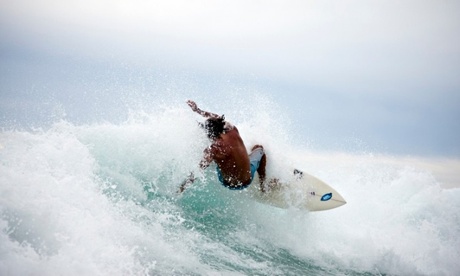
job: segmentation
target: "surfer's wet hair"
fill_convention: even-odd
[[[207,136],[211,139],[215,139],[219,137],[224,131],[225,123],[225,118],[223,114],[222,116],[221,116],[217,118],[210,118],[206,120],[204,124],[200,124],[205,130],[207,134]]]

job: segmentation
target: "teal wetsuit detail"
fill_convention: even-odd
[[[254,177],[255,173],[259,167],[260,163],[261,160],[264,154],[264,152],[262,148],[256,148],[249,156],[250,162],[250,166],[251,180],[248,184],[244,185],[234,186],[230,184],[223,178],[222,173],[219,167],[217,166],[216,168],[219,180],[223,185],[224,186],[232,190],[241,190],[246,188],[251,184]]]

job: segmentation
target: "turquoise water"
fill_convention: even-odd
[[[213,167],[201,173],[196,167],[208,142],[197,126],[195,117],[185,108],[170,107],[151,113],[137,113],[123,123],[72,124],[63,120],[44,130],[4,130],[0,135],[0,275],[455,275],[460,273],[459,256],[460,240],[459,189],[442,189],[438,180],[428,171],[421,171],[409,166],[392,164],[371,155],[357,156],[352,163],[346,158],[326,159],[329,155],[311,151],[307,146],[294,145],[289,139],[289,132],[281,128],[276,116],[256,110],[250,120],[233,115],[248,148],[255,143],[263,143],[269,157],[269,176],[285,177],[290,167],[295,166],[321,178],[339,191],[349,201],[345,206],[329,211],[311,213],[295,209],[280,209],[258,203],[246,197],[244,191],[230,191],[219,185]],[[195,184],[180,195],[175,191],[191,170],[199,177]]]

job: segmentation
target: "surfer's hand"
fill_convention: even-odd
[[[186,103],[189,105],[192,110],[193,111],[206,118],[214,118],[216,119],[222,117],[218,115],[207,111],[204,111],[197,107],[197,105],[194,101],[190,100],[189,99]]]
[[[191,172],[186,180],[181,184],[177,193],[181,194],[185,189],[185,188],[193,183],[195,179],[193,172]]]
[[[194,101],[190,100],[188,100],[187,103],[190,107],[192,110],[192,111],[197,112],[199,110],[196,103]]]

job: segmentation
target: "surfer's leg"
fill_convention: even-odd
[[[261,190],[264,191],[263,182],[265,181],[266,175],[266,155],[263,149],[263,146],[259,145],[255,145],[252,149],[252,151],[250,155],[249,156],[251,164],[251,168],[253,168],[253,165],[259,175],[260,187]],[[252,176],[254,173],[256,172],[252,172]]]

